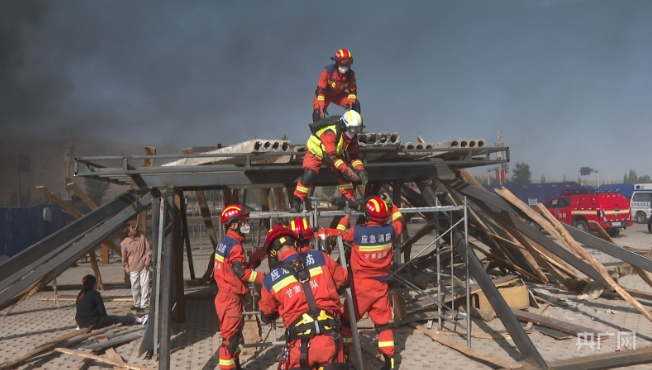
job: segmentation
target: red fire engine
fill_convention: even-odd
[[[585,190],[566,190],[561,196],[553,198],[545,203],[546,208],[561,222],[571,225],[580,230],[587,232],[592,227],[589,221],[594,221],[601,225],[611,236],[617,236],[621,230],[633,225],[630,213],[630,205],[627,199],[620,194],[613,192],[592,192]]]

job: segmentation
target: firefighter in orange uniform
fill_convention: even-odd
[[[313,122],[325,118],[327,108],[331,102],[348,110],[354,110],[361,114],[359,101],[357,99],[357,89],[355,73],[350,68],[353,62],[352,53],[346,49],[341,49],[336,52],[335,56],[330,58],[336,63],[326,66],[322,71],[318,83],[313,104],[313,113],[312,118]]]
[[[342,237],[343,241],[351,243],[352,249],[350,260],[352,280],[352,293],[355,304],[355,318],[357,322],[364,314],[368,312],[378,334],[378,347],[385,360],[385,370],[395,369],[394,358],[395,351],[393,334],[388,324],[392,314],[390,306],[387,279],[392,261],[392,250],[393,242],[403,231],[403,218],[397,207],[391,203],[389,195],[383,193],[382,197],[374,196],[367,201],[364,207],[367,223],[355,226],[348,230]],[[352,344],[349,311],[345,308],[343,320],[343,333],[346,354]]]
[[[301,205],[310,192],[312,185],[320,170],[321,163],[326,163],[330,169],[338,175],[338,188],[341,194],[349,201],[355,201],[355,195],[352,182],[359,181],[366,185],[368,177],[359,155],[356,135],[363,130],[362,118],[359,113],[352,111],[347,111],[332,124],[325,125],[309,138],[306,145],[306,152],[303,159],[303,176],[298,180],[290,212],[300,212]],[[345,151],[350,155],[351,164],[346,163],[344,155]],[[350,207],[358,210],[358,204],[349,202]]]
[[[218,292],[215,299],[215,305],[220,324],[222,342],[219,352],[219,366],[220,370],[241,369],[239,362],[239,345],[243,321],[242,317],[244,296],[248,290],[247,283],[251,282],[261,284],[265,275],[248,268],[244,250],[241,244],[244,240],[244,234],[249,233],[249,226],[247,220],[249,216],[248,212],[239,205],[230,205],[225,207],[221,215],[221,222],[227,230],[225,236],[217,245],[215,252],[214,277],[218,287]]]
[[[346,288],[348,281],[348,272],[321,251],[296,252],[296,236],[292,230],[283,226],[276,226],[266,235],[265,246],[271,257],[279,259],[264,280],[259,306],[261,311],[261,318],[264,323],[270,323],[280,316],[286,329],[286,346],[283,350],[278,369],[306,369],[343,370],[348,368],[345,362],[342,339],[340,335],[342,308],[338,291]]]

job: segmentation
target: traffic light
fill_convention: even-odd
[[[580,167],[580,172],[581,176],[583,176],[590,175],[590,174],[592,170],[590,167]]]

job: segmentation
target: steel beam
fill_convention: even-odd
[[[8,283],[10,284],[21,278],[30,270],[39,264],[49,259],[53,254],[57,253],[69,242],[76,239],[85,233],[93,227],[106,219],[114,216],[126,207],[133,203],[137,198],[133,190],[125,193],[108,203],[84,216],[45,238],[0,264],[0,291],[7,287],[5,280],[14,275],[16,275]]]
[[[514,315],[504,299],[485,270],[482,264],[473,250],[467,250],[468,247],[464,235],[458,232],[453,232],[453,247],[457,250],[458,254],[464,258],[470,273],[482,290],[496,312],[498,317],[514,340],[515,344],[527,362],[536,364],[543,369],[547,369],[546,363],[527,334]],[[436,196],[431,188],[427,186],[422,188],[423,200],[428,206],[436,206]]]
[[[125,222],[135,215],[144,210],[151,205],[152,196],[149,193],[138,200],[114,217],[110,219],[75,243],[66,248],[60,253],[41,264],[10,287],[0,293],[0,307],[23,290],[28,288],[41,279],[45,277],[45,283],[47,283],[64,271],[73,263],[91,250],[100,242],[106,238],[117,229],[123,226]]]
[[[461,194],[465,195],[484,211],[494,216],[499,218],[523,234],[551,252],[557,255],[563,260],[587,276],[604,286],[609,286],[605,279],[600,274],[600,273],[588,264],[552,240],[528,225],[517,217],[527,218],[522,212],[497,195],[476,187],[458,179],[446,182],[447,185]]]
[[[160,332],[159,337],[160,341],[159,366],[159,370],[170,370],[170,357],[171,353],[170,342],[170,336],[172,291],[171,287],[172,281],[173,257],[173,226],[174,220],[173,216],[174,204],[174,192],[171,188],[165,192],[166,212],[166,230],[161,259],[161,280],[160,278],[161,285],[159,294],[161,295],[159,312],[160,316]]]

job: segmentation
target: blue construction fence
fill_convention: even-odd
[[[42,204],[33,206],[21,208],[13,207],[0,207],[0,256],[13,256],[46,237],[62,228],[73,219],[68,213],[63,211],[61,207],[55,204]]]

